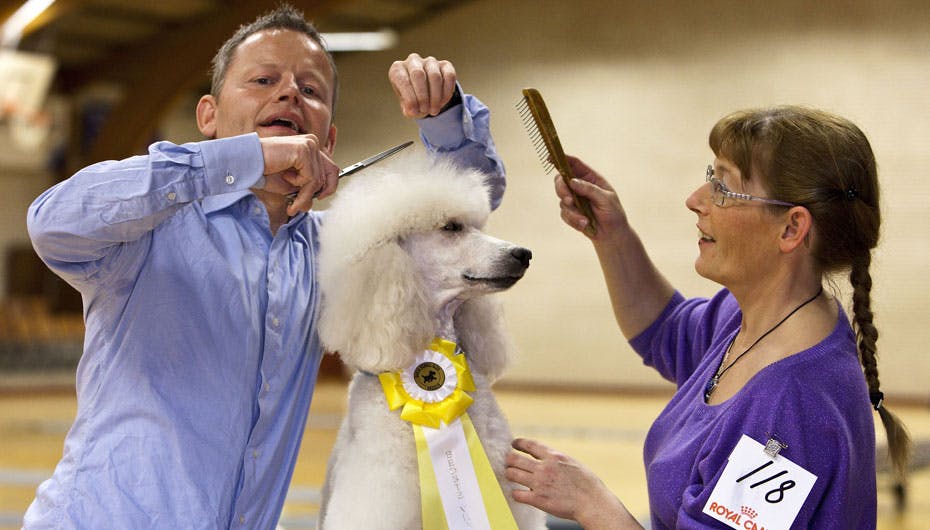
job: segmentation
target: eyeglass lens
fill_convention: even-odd
[[[724,206],[727,195],[725,185],[713,176],[715,173],[712,165],[707,165],[705,178],[707,182],[711,182],[712,185],[711,190],[711,198],[713,203],[718,206]]]

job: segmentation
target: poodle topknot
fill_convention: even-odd
[[[320,244],[327,249],[320,264],[320,275],[336,272],[330,266],[361,259],[364,254],[383,243],[401,238],[409,233],[440,228],[450,219],[481,228],[490,214],[489,189],[485,183],[487,176],[476,170],[460,168],[446,158],[431,156],[418,150],[403,153],[369,168],[338,189],[320,234]]]

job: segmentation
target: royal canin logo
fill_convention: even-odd
[[[724,505],[712,501],[709,507],[710,511],[720,516],[726,521],[733,523],[739,528],[746,530],[766,530],[766,527],[756,523],[753,519],[758,516],[758,512],[750,506],[741,506],[739,510],[731,509]]]

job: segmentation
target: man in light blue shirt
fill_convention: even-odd
[[[336,139],[333,111],[336,98],[336,69],[314,28],[286,5],[240,29],[217,54],[213,90],[197,104],[197,125],[210,140],[182,145],[160,142],[150,146],[148,155],[94,164],[42,194],[28,210],[28,227],[35,248],[47,265],[82,293],[86,328],[84,353],[77,370],[78,411],[53,476],[41,485],[23,520],[26,528],[153,529],[274,528],[280,515],[300,445],[322,352],[315,330],[319,297],[314,268],[321,212],[310,210],[316,193],[322,198],[335,192],[338,169],[331,158]],[[491,174],[493,207],[500,203],[504,185],[503,169],[489,134],[487,108],[461,91],[450,63],[414,54],[392,65],[388,75],[405,115],[418,119],[426,149],[447,154]],[[299,196],[290,204],[284,195],[297,191]]]

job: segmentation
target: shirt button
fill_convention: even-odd
[[[272,324],[274,327],[278,327],[280,322],[278,318],[276,317],[272,319]]]
[[[245,518],[242,514],[241,516],[240,514],[239,519],[240,524],[244,524],[245,522]]]
[[[254,450],[253,449],[252,454],[253,459],[257,459],[259,455],[259,452],[256,450]]]
[[[167,195],[167,199],[171,201],[174,201],[176,198],[176,193],[174,192],[169,192]]]
[[[230,174],[228,174],[225,179],[225,182],[229,185],[230,185],[234,184],[235,180],[236,180],[234,176]]]
[[[270,387],[269,383],[264,383],[264,388],[265,392],[269,392],[270,391]]]

